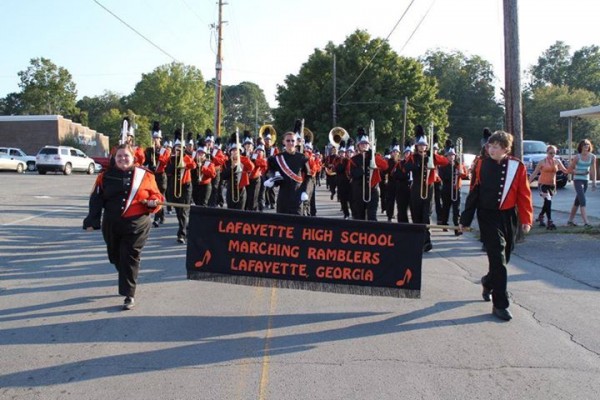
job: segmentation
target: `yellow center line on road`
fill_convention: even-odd
[[[270,357],[269,353],[270,349],[270,341],[272,333],[272,327],[273,315],[275,310],[276,304],[276,297],[277,291],[275,287],[272,287],[271,290],[270,305],[269,316],[268,320],[264,346],[263,353],[262,367],[260,380],[259,393],[258,400],[266,400],[266,392],[268,383],[270,362]]]

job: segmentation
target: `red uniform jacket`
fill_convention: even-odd
[[[199,184],[202,185],[206,185],[210,184],[212,180],[216,177],[217,173],[215,166],[211,161],[206,160],[200,167]]]

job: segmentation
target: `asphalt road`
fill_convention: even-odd
[[[176,220],[171,216],[165,225],[153,230],[143,255],[136,310],[121,312],[115,270],[108,263],[100,232],[83,232],[81,227],[94,177],[0,173],[0,399],[9,399],[365,399],[596,399],[600,390],[600,256],[599,235],[562,227],[553,233],[537,227],[516,250],[508,272],[514,319],[506,324],[491,316],[491,305],[482,301],[478,281],[488,265],[474,231],[459,238],[448,232],[433,232],[434,250],[424,256],[421,299],[403,299],[251,287],[185,280],[185,247],[176,243]],[[321,187],[318,193],[319,215],[339,216],[338,207]],[[590,195],[590,203],[599,201],[598,193]],[[558,209],[555,219],[565,217]]]

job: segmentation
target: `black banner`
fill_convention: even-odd
[[[420,297],[422,253],[425,226],[416,224],[384,223],[252,212],[192,206],[190,215],[186,264],[188,279],[217,281],[237,284],[284,287],[319,291],[416,298]]]

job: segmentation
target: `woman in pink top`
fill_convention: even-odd
[[[552,220],[551,211],[551,201],[556,191],[556,175],[559,169],[566,174],[568,171],[559,159],[555,157],[557,149],[554,145],[548,145],[546,151],[547,157],[540,161],[529,178],[529,183],[532,183],[539,173],[538,186],[540,195],[544,200],[542,209],[538,217],[539,225],[542,226],[546,226],[548,230],[554,230],[556,227]],[[544,220],[544,216],[547,216],[547,226]]]

